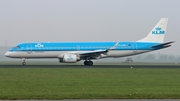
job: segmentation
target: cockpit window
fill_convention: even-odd
[[[15,48],[20,49],[20,46],[14,46],[16,47],[12,47]]]

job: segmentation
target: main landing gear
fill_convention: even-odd
[[[88,60],[84,61],[84,65],[87,66],[92,66],[93,64],[93,62],[91,61],[86,61]]]
[[[25,59],[26,60],[25,58],[21,59],[23,60],[22,65],[26,65]]]

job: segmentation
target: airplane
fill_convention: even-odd
[[[18,46],[13,47],[8,51],[5,54],[6,57],[15,58],[21,58],[23,62],[22,61],[22,65],[26,65],[26,59],[41,58],[55,58],[59,59],[59,62],[64,63],[75,63],[79,61],[84,60],[84,65],[86,66],[90,66],[94,65],[92,60],[96,59],[109,58],[113,58],[129,56],[153,51],[165,48],[172,46],[170,45],[175,41],[172,41],[164,43],[164,37],[165,37],[168,18],[162,18],[150,32],[146,37],[137,41],[121,42],[120,41],[114,42],[37,42],[23,43],[16,45]]]

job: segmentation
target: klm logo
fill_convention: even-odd
[[[39,43],[36,45],[34,46],[40,48],[44,47],[45,46]]]
[[[69,54],[69,57],[67,58],[69,61],[73,60],[73,59]]]
[[[157,27],[157,29],[156,27],[154,31],[152,31],[152,34],[165,34],[165,31],[159,27]]]

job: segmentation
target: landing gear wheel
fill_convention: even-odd
[[[26,65],[25,61],[24,63],[23,61],[22,65]]]
[[[91,61],[84,61],[84,65],[87,66],[92,66],[93,64],[93,62]]]
[[[92,66],[93,64],[93,62],[91,61],[89,61],[89,66]]]
[[[23,60],[22,65],[26,65],[26,58],[22,58],[22,62]]]
[[[86,66],[90,64],[89,63],[88,61],[84,61],[84,65]]]

